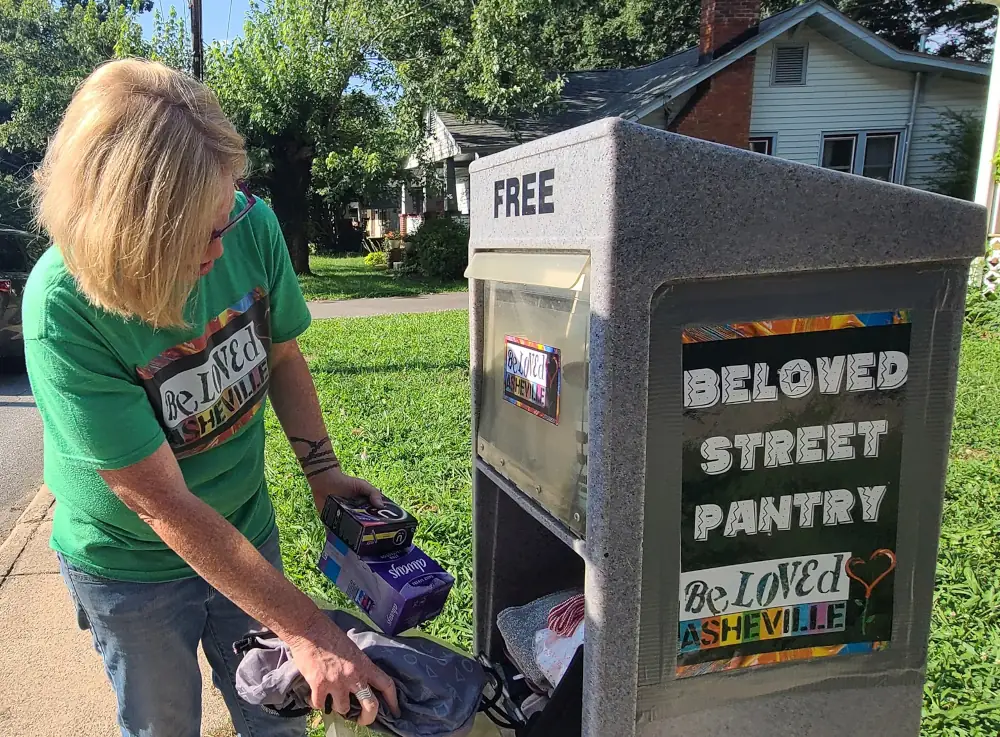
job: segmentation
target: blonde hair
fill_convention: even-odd
[[[109,312],[128,318],[135,317],[156,328],[186,326],[184,308],[195,283],[221,205],[222,177],[242,177],[246,166],[244,141],[223,113],[213,92],[191,77],[155,62],[132,59],[109,62],[92,73],[77,90],[35,176],[36,218],[62,252],[67,267],[89,302]]]

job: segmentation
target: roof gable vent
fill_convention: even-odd
[[[783,45],[775,47],[773,56],[772,85],[804,85],[806,81],[806,45]]]

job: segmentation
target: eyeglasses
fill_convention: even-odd
[[[248,214],[252,207],[256,204],[257,200],[249,190],[244,182],[238,182],[236,186],[239,191],[245,195],[247,201],[245,206],[241,211],[231,218],[223,228],[212,231],[212,236],[211,240],[221,239],[226,234]]]

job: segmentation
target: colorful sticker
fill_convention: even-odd
[[[561,353],[559,349],[517,337],[505,336],[504,383],[503,388],[505,400],[555,425],[559,425],[559,416],[561,385]]]
[[[676,676],[681,678],[752,667],[825,657],[855,654],[865,654],[886,650],[889,643],[876,641],[817,647],[810,647],[744,656],[735,656],[728,660],[716,660],[693,665],[681,665],[677,667]]]
[[[269,383],[268,356],[271,344],[268,294],[263,288],[257,287],[208,323],[204,332],[197,338],[171,347],[136,371],[176,458],[184,458],[217,447],[237,434],[263,409]]]
[[[683,399],[682,526],[677,677],[836,655],[876,651],[888,647],[892,631],[900,468],[911,325],[905,311],[894,311],[688,327],[683,332]]]

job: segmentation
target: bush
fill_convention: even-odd
[[[961,199],[972,200],[975,192],[980,150],[983,133],[983,119],[981,115],[974,112],[946,110],[940,117],[940,121],[933,126],[936,132],[933,137],[943,148],[931,157],[937,166],[937,174],[930,183],[932,190],[938,193]]]
[[[371,251],[364,258],[365,265],[374,268],[386,268],[388,264],[388,254],[383,251]]]
[[[408,238],[404,256],[404,266],[415,266],[418,271],[426,277],[442,279],[457,279],[462,276],[468,263],[469,228],[459,220],[446,217],[427,219],[416,232]]]

